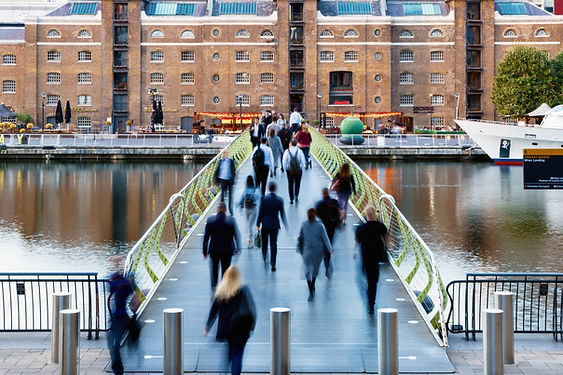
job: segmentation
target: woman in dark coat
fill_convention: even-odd
[[[308,301],[313,301],[315,292],[315,283],[320,267],[320,265],[324,258],[325,252],[333,253],[333,249],[324,226],[321,221],[317,219],[315,209],[311,208],[307,212],[308,219],[302,224],[298,239],[298,249],[302,256],[309,292],[309,296]]]
[[[217,341],[228,341],[228,359],[231,364],[231,371],[232,375],[240,375],[242,368],[242,361],[244,349],[251,332],[255,329],[256,315],[255,305],[249,289],[244,285],[240,270],[235,266],[230,266],[225,272],[215,292],[211,310],[204,331],[205,336],[214,323],[218,314],[219,317],[216,337]]]
[[[344,225],[347,215],[347,209],[348,201],[352,193],[356,194],[356,189],[354,179],[352,175],[351,176],[350,166],[348,163],[344,163],[341,167],[339,171],[334,178],[332,182],[331,187],[336,191],[337,195],[337,199],[339,203],[341,212],[341,221]],[[338,187],[334,189],[335,183]]]

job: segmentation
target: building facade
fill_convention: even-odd
[[[257,112],[270,107],[286,114],[296,106],[311,120],[321,113],[355,113],[402,112],[406,123],[416,128],[452,125],[455,117],[499,119],[490,98],[496,66],[508,50],[519,44],[533,45],[553,57],[561,52],[561,28],[563,17],[554,15],[527,1],[483,0],[373,0],[369,1],[333,0],[207,0],[145,1],[105,0],[64,2],[42,14],[0,23],[0,75],[2,82],[0,100],[17,111],[32,114],[37,125],[51,121],[57,101],[70,102],[73,114],[72,125],[87,132],[105,130],[105,122],[109,120],[112,131],[124,131],[130,119],[133,131],[150,124],[153,100],[162,101],[165,128],[189,127],[196,112],[221,113]],[[327,123],[338,125],[340,119],[328,117]]]

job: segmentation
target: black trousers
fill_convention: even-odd
[[[226,270],[230,265],[233,254],[230,252],[222,252],[220,253],[214,253],[210,254],[211,264],[211,286],[214,291],[216,287],[218,282],[218,276],[219,262],[221,265],[221,275],[223,275]]]
[[[277,241],[279,229],[275,228],[276,229],[261,228],[262,246],[262,251],[263,257],[266,261],[268,246],[268,237],[270,244],[270,263],[271,267],[276,267],[277,251]]]
[[[112,317],[110,329],[107,336],[108,344],[109,349],[111,358],[111,367],[114,374],[119,375],[123,375],[124,369],[120,353],[121,341],[122,338],[127,329],[129,317],[123,315],[118,317]]]
[[[331,257],[331,253],[329,251],[325,251],[324,254],[324,263],[326,272],[325,274],[328,279],[332,276],[332,269],[330,266]],[[325,225],[325,230],[326,228],[328,238],[331,244],[333,244],[333,240],[335,231],[335,227],[329,225]]]
[[[368,287],[367,286],[368,306],[371,309],[373,309],[376,299],[377,285],[379,277],[379,265],[373,265],[364,269],[366,275]]]
[[[269,171],[269,167],[265,166],[263,168],[253,170],[255,171],[256,188],[260,185],[261,189],[261,195],[265,195],[266,188],[268,177]]]
[[[219,180],[221,187],[221,192],[220,201],[224,203],[224,196],[226,191],[228,195],[228,208],[229,212],[232,216],[233,213],[232,208],[232,185],[229,180],[227,180],[219,179]]]
[[[288,182],[288,186],[290,201],[293,201],[298,198],[299,194],[302,175],[302,173],[301,172],[297,173],[292,173],[288,172],[287,174]]]

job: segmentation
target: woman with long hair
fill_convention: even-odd
[[[333,250],[332,246],[328,238],[326,230],[321,221],[317,219],[316,210],[312,208],[307,211],[307,220],[302,224],[298,239],[298,252],[302,255],[305,273],[309,291],[308,302],[313,301],[315,293],[315,283],[320,267],[320,265],[324,258],[326,252],[332,254]]]
[[[242,193],[239,203],[239,207],[244,210],[245,215],[247,219],[248,227],[247,233],[248,235],[248,248],[253,248],[253,240],[256,217],[258,212],[258,205],[260,197],[260,193],[256,186],[255,187],[253,176],[249,175],[247,178],[246,185]]]
[[[355,182],[350,170],[350,166],[348,163],[344,163],[341,167],[336,175],[332,181],[331,187],[335,190],[337,195],[337,199],[339,203],[341,212],[341,220],[344,225],[347,215],[347,208],[349,197],[356,192]]]
[[[306,169],[311,167],[311,162],[309,158],[310,145],[312,141],[312,137],[305,122],[303,122],[300,129],[296,134],[295,137],[298,143],[298,146],[302,151],[305,157],[306,163]]]
[[[219,316],[216,341],[228,341],[228,359],[231,364],[231,371],[232,375],[240,375],[242,368],[242,362],[243,354],[246,343],[250,336],[250,332],[254,330],[256,319],[256,311],[254,301],[248,288],[244,283],[240,270],[235,266],[230,266],[225,272],[222,279],[215,292],[212,305],[206,325],[204,329],[204,334],[207,335],[217,316]]]

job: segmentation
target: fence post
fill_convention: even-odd
[[[59,363],[59,314],[61,310],[66,310],[70,308],[71,293],[65,292],[55,292],[52,296],[53,299],[52,304],[52,327],[51,332],[52,336],[51,345],[51,363]]]
[[[80,375],[80,370],[79,335],[80,310],[74,309],[66,309],[60,311],[59,319],[60,335],[59,341],[60,361],[60,375]]]
[[[484,368],[484,375],[504,375],[503,353],[502,330],[502,317],[503,311],[498,309],[483,309],[483,346]]]
[[[381,308],[377,310],[378,314],[378,375],[395,375],[399,374],[398,367],[398,310],[394,308]]]
[[[497,291],[495,294],[495,307],[503,311],[502,318],[502,329],[503,351],[503,359],[505,364],[514,364],[514,327],[513,304],[513,299],[514,293],[507,291]]]
[[[282,307],[270,308],[270,375],[290,375],[290,309]]]
[[[184,310],[180,308],[169,308],[163,310],[164,338],[163,375],[183,375],[183,356],[184,352],[183,329],[183,316]]]

